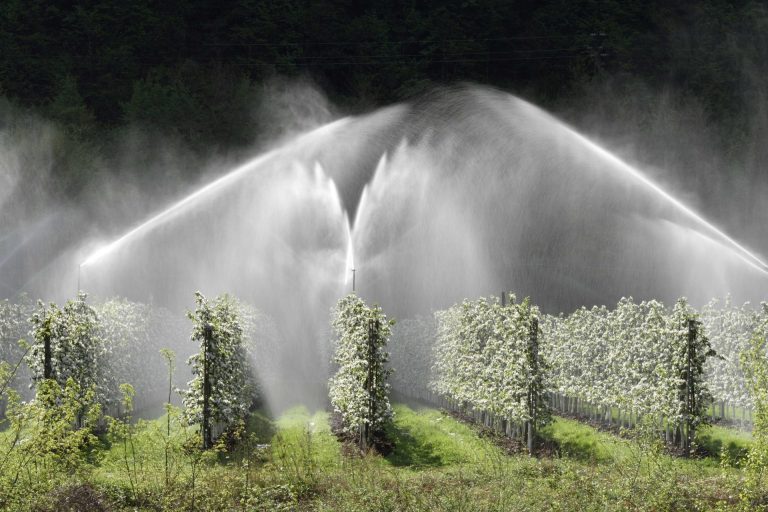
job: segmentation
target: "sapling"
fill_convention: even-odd
[[[171,431],[171,424],[172,402],[171,404],[173,385],[173,375],[175,367],[175,353],[169,349],[161,349],[160,352],[166,363],[168,371],[168,397],[165,405],[166,415],[166,435],[164,444],[165,458],[165,484],[167,488],[169,484],[170,467],[169,458]]]
[[[123,450],[122,455],[123,461],[134,498],[137,498],[137,490],[138,476],[136,464],[137,459],[134,441],[134,427],[131,423],[131,417],[133,409],[133,399],[135,395],[135,391],[130,384],[121,384],[120,388],[122,395],[122,414],[120,418],[109,418],[109,432],[113,439],[121,442]]]

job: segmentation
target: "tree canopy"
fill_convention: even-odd
[[[530,91],[539,100],[567,95],[573,84],[597,73],[629,73],[662,83],[672,82],[702,99],[714,116],[745,108],[741,84],[752,81],[743,63],[759,65],[765,60],[768,10],[764,2],[739,0],[708,0],[692,3],[598,0],[584,2],[512,0],[355,2],[326,0],[313,2],[243,0],[167,2],[101,0],[88,2],[57,2],[8,0],[0,5],[0,82],[3,93],[31,106],[50,103],[53,110],[66,111],[83,122],[90,122],[90,114],[60,105],[64,95],[75,104],[81,100],[100,123],[115,124],[146,115],[147,106],[162,99],[173,112],[153,113],[152,122],[172,122],[174,115],[203,119],[206,106],[213,111],[225,108],[245,80],[259,81],[272,75],[309,75],[341,103],[381,104],[410,96],[431,84],[461,81],[478,81],[507,88]],[[225,138],[232,135],[218,132],[209,136]]]

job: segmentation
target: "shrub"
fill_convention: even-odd
[[[741,495],[746,507],[756,506],[759,501],[764,502],[760,510],[766,510],[766,492],[768,476],[768,304],[764,303],[761,322],[754,332],[747,349],[742,353],[741,360],[748,386],[755,406],[753,434],[754,440],[749,449],[746,466],[746,482]]]

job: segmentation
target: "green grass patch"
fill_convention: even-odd
[[[394,451],[386,457],[386,461],[397,468],[407,466],[415,469],[459,464],[480,463],[490,458],[501,456],[501,451],[488,440],[480,439],[471,427],[439,411],[429,408],[411,408],[405,405],[399,404],[394,406],[395,416],[394,424],[389,429],[388,434],[395,444]]]
[[[372,454],[361,456],[353,449],[346,451],[330,430],[328,413],[295,406],[273,419],[259,411],[248,419],[246,437],[230,451],[204,453],[181,446],[185,440],[198,447],[199,433],[196,428],[186,428],[172,415],[171,434],[168,438],[166,416],[135,424],[131,439],[116,438],[99,446],[97,457],[71,482],[90,486],[117,510],[412,510],[416,511],[449,510],[477,511],[496,510],[701,510],[734,508],[744,474],[739,467],[723,467],[715,457],[685,460],[668,455],[652,440],[621,438],[570,419],[555,417],[553,423],[542,431],[542,436],[560,448],[552,457],[530,457],[526,454],[508,455],[492,439],[479,436],[476,428],[435,409],[395,404],[395,420],[388,432],[395,444],[394,451],[385,457]],[[716,427],[699,431],[700,440],[739,447],[749,442],[748,434]],[[170,438],[168,467],[165,450]]]
[[[740,463],[746,456],[753,439],[751,433],[745,431],[714,425],[699,428],[696,434],[696,442],[701,449],[708,455],[715,458],[724,458],[732,464],[736,465]]]
[[[272,419],[263,411],[257,410],[251,414],[247,420],[246,425],[247,432],[254,434],[260,443],[268,443],[276,433],[276,426]]]
[[[609,433],[599,431],[593,427],[572,419],[555,416],[552,423],[543,429],[541,433],[543,438],[555,443],[558,448],[560,456],[572,458],[584,461],[601,462],[611,461],[623,456],[627,456],[629,452],[626,442]]]
[[[279,416],[275,423],[276,431],[271,440],[271,449],[274,460],[285,467],[293,467],[297,469],[304,465],[313,470],[338,467],[341,455],[341,444],[330,430],[329,415],[326,411],[309,412],[305,406],[299,406],[290,409]]]

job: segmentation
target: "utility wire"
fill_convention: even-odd
[[[420,53],[379,53],[356,55],[305,55],[289,53],[285,55],[294,66],[333,66],[423,63],[482,63],[571,59],[587,57],[597,58],[607,56],[601,45],[597,48],[587,45],[581,46],[546,48],[519,48],[502,50],[462,49],[445,48],[444,45],[450,43],[478,43],[483,42],[544,40],[551,41],[568,39],[575,40],[573,36],[519,36],[511,37],[472,39],[447,39],[384,41],[342,41],[269,43],[265,42],[241,43],[209,43],[204,46],[219,47],[264,47],[280,49],[303,49],[315,46],[344,47],[355,49],[370,45],[387,48],[396,45],[408,46],[441,44],[438,48],[426,48]],[[597,34],[590,34],[590,38],[594,40]]]
[[[509,36],[511,37],[460,39],[412,39],[379,41],[375,40],[363,41],[316,41],[294,42],[228,42],[204,43],[204,46],[239,46],[246,47],[250,46],[277,47],[293,46],[297,47],[306,46],[336,46],[379,45],[414,44],[455,43],[514,41],[543,40],[564,40],[568,39],[572,40],[580,36]]]
[[[426,57],[421,59],[417,58],[407,59],[399,59],[395,58],[391,59],[355,60],[324,61],[310,60],[303,61],[299,58],[291,64],[298,66],[331,66],[354,65],[404,64],[417,62],[426,63],[477,63],[500,62],[525,61],[566,60],[590,56],[587,54],[573,54],[569,55],[534,57],[502,57],[455,59],[433,59]]]
[[[327,55],[323,56],[313,55],[287,55],[291,64],[298,66],[323,66],[352,65],[428,63],[477,63],[523,61],[538,61],[585,58],[598,56],[605,57],[608,53],[602,52],[596,55],[588,48],[576,48],[574,49],[552,49],[551,53],[535,55],[535,51],[459,52],[441,52],[437,55],[413,54],[402,54],[344,55]]]
[[[556,49],[515,50],[489,51],[485,51],[481,50],[475,51],[440,52],[449,56],[480,56],[501,55],[522,54],[576,52],[587,53],[589,50],[585,48],[560,48]],[[347,55],[312,55],[306,56],[296,55],[295,58],[315,59],[319,60],[324,59],[335,59],[347,57],[354,58],[394,58],[417,57],[425,57],[425,53],[408,53],[406,54],[394,53],[388,54],[369,54],[357,55],[353,54]]]

